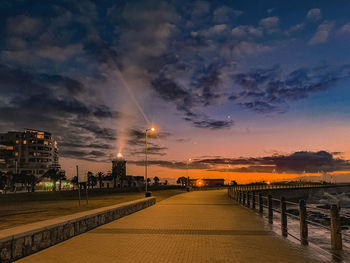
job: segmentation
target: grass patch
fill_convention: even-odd
[[[89,203],[86,205],[85,192],[82,191],[82,195],[81,206],[78,205],[78,195],[77,191],[67,191],[65,192],[48,192],[28,193],[1,195],[0,198],[0,230],[35,222],[54,218],[66,215],[108,206],[139,199],[144,197],[144,192],[132,193],[117,193],[96,191],[89,193]],[[181,189],[169,189],[167,190],[160,190],[152,191],[152,195],[157,198],[157,203],[169,197],[185,192]]]

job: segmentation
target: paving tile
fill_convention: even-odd
[[[288,262],[328,262],[317,258],[317,253],[308,247],[303,247],[298,244],[293,243],[271,232],[265,225],[261,217],[250,211],[234,204],[227,197],[226,191],[198,191],[174,196],[148,208],[100,227],[23,259],[18,262],[161,262],[234,262],[239,263],[250,262]]]

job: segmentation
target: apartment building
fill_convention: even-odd
[[[43,175],[49,168],[60,168],[59,162],[58,147],[57,143],[49,132],[41,131],[30,129],[26,129],[22,132],[18,131],[10,131],[6,133],[0,133],[0,158],[3,162],[2,169],[16,173],[27,172],[39,176]]]

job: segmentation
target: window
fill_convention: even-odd
[[[48,145],[48,141],[44,141],[44,145]]]
[[[19,144],[19,140],[16,140],[16,144]]]
[[[28,143],[27,142],[25,139],[23,142],[24,145]]]
[[[15,152],[15,156],[18,156],[20,154],[17,152]]]
[[[13,146],[6,146],[6,150],[13,150],[14,149]]]
[[[38,132],[37,134],[37,138],[40,139],[44,139],[44,132]]]

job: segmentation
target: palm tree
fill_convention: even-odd
[[[78,188],[79,187],[78,176],[75,176],[70,180],[73,185],[73,189],[74,191],[74,186],[75,184]]]
[[[0,172],[0,188],[1,190],[5,189],[5,188],[7,184],[8,179],[6,173],[2,172]]]
[[[27,187],[27,191],[30,192],[35,192],[35,185],[40,181],[39,178],[34,175],[35,174],[30,173],[26,175],[25,180]]]
[[[55,191],[56,191],[56,182],[59,181],[59,191],[61,191],[61,184],[62,180],[66,180],[66,177],[64,171],[60,170],[56,168],[50,168],[42,177],[50,178],[51,181],[53,181],[53,185],[52,190]]]
[[[179,177],[176,183],[179,184],[181,184],[181,186],[186,186],[187,182],[187,178],[185,177]]]
[[[103,188],[102,187],[103,182],[104,174],[103,172],[98,172],[97,175],[98,180],[99,184],[99,188]]]
[[[97,183],[97,179],[92,172],[88,172],[88,184],[89,188],[91,185],[92,190],[93,188]]]
[[[156,176],[152,179],[154,180],[154,184],[157,185],[159,184],[160,179]]]

